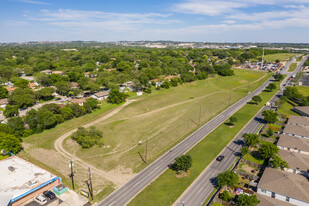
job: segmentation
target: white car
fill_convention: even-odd
[[[35,196],[34,201],[35,201],[41,205],[45,205],[47,202],[46,198],[41,195],[40,195],[36,197]]]

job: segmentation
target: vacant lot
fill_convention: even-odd
[[[139,171],[146,166],[143,162],[138,153],[144,154],[146,138],[148,141],[148,155],[147,159],[151,162],[181,140],[198,127],[198,125],[204,123],[227,107],[230,102],[230,105],[246,95],[248,91],[252,91],[272,75],[271,74],[242,70],[235,70],[236,75],[231,77],[222,77],[218,76],[201,81],[181,85],[176,88],[172,88],[167,90],[154,90],[152,94],[139,97],[134,97],[136,101],[123,108],[120,112],[96,125],[103,133],[104,147],[94,147],[90,149],[82,149],[74,142],[68,138],[64,142],[63,146],[67,151],[100,169],[118,175],[120,179],[125,175],[124,181],[131,177],[135,172]],[[67,163],[67,159],[55,158],[51,157],[57,154],[54,148],[54,143],[57,138],[76,127],[81,126],[111,111],[111,105],[104,104],[101,109],[94,113],[78,119],[74,119],[69,121],[43,133],[29,137],[24,140],[27,145],[25,151],[28,156],[36,159],[48,166],[54,168],[63,175],[67,175],[68,168],[65,168],[61,162]],[[97,185],[102,190],[104,186],[111,186],[107,179],[101,178],[101,185]],[[137,146],[139,141],[143,141],[143,145]],[[84,170],[80,167],[80,171]]]
[[[279,53],[277,54],[273,54],[265,55],[264,57],[264,61],[269,62],[275,62],[275,60],[279,59],[281,61],[287,61],[291,59],[292,57],[298,55],[294,53]]]

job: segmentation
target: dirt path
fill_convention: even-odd
[[[92,165],[86,162],[72,154],[66,151],[63,147],[63,141],[73,133],[78,130],[77,129],[77,128],[70,131],[63,135],[55,141],[54,145],[57,152],[69,160],[73,159],[75,164],[79,164],[81,166],[86,169],[89,167],[93,170],[92,171],[103,177],[108,180],[114,183],[117,187],[123,184],[124,183],[119,176],[112,172],[108,172],[98,169]],[[97,119],[91,122],[84,125],[82,126],[86,128],[94,125],[114,115],[120,111],[122,108],[137,100],[128,100],[126,103],[116,108],[116,109],[100,118]]]

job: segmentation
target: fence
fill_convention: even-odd
[[[260,164],[249,161],[250,160],[241,159],[241,163],[242,162],[249,165],[253,167],[262,168],[262,166]]]
[[[276,139],[268,138],[260,136],[259,138],[266,141],[274,143],[277,141]]]
[[[237,170],[235,172],[240,175],[243,176],[248,177],[252,180],[257,180],[260,178],[258,176],[251,174],[248,173],[243,171]]]

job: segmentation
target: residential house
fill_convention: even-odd
[[[37,87],[38,86],[40,85],[36,82],[32,83],[29,83],[28,86],[30,89],[33,89]]]
[[[298,125],[286,124],[285,129],[284,127],[283,134],[284,134],[292,136],[304,138],[309,139],[309,127],[299,126]]]
[[[64,72],[60,71],[52,71],[52,74],[57,74],[61,76],[65,75],[64,74]]]
[[[80,99],[75,99],[69,100],[73,103],[75,103],[81,105],[79,106],[84,106],[82,105],[86,102],[86,98],[78,98]]]
[[[296,174],[306,174],[309,168],[309,155],[297,153],[295,152],[284,150],[280,150],[278,155],[285,161],[288,163],[289,167],[290,168],[285,168],[285,171],[290,172]]]
[[[263,195],[288,203],[295,205],[302,206],[309,206],[309,183],[307,178],[301,175],[295,174],[280,170],[267,167],[264,172],[258,184],[257,193]]]
[[[282,134],[281,134],[279,139],[277,143],[277,145],[281,150],[285,150],[302,154],[309,155],[309,139],[301,138],[293,136]]]
[[[6,99],[0,99],[0,106],[1,108],[5,108],[8,103],[8,98],[4,98]]]
[[[97,92],[92,95],[91,96],[91,97],[100,101],[107,99],[109,94],[109,91],[99,91],[101,92]]]
[[[2,84],[3,86],[14,87],[14,84],[12,82],[8,81],[9,82],[6,82]]]
[[[52,70],[44,70],[40,72],[43,73],[50,75],[51,73],[52,75]]]
[[[303,116],[305,116],[309,117],[309,106],[300,106],[298,107],[294,107],[293,110],[294,111],[299,114]]]
[[[142,91],[138,91],[137,93],[136,91],[137,96],[142,96],[143,94],[143,92]]]
[[[79,88],[79,84],[76,82],[71,82],[71,88]]]
[[[6,87],[7,90],[10,95],[16,88],[17,87]]]
[[[309,127],[309,117],[299,116],[292,115],[289,117],[288,124],[296,125],[298,126]]]
[[[85,72],[84,75],[85,77],[89,78],[90,76],[90,72]]]

